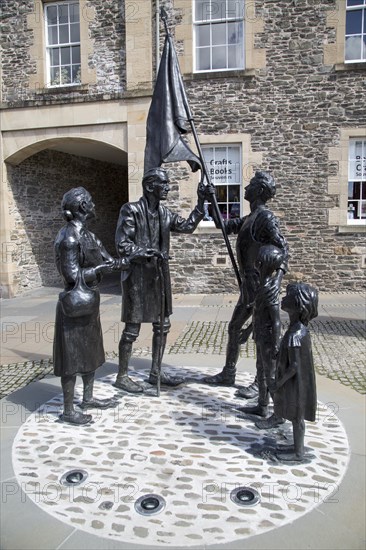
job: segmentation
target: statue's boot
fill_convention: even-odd
[[[77,425],[84,425],[90,423],[92,420],[92,416],[88,414],[83,414],[79,412],[75,411],[74,412],[66,413],[61,414],[59,418],[61,422]]]
[[[211,385],[222,386],[232,386],[235,384],[236,370],[236,365],[225,365],[222,371],[215,375],[206,377],[203,379],[204,383]]]
[[[265,419],[256,421],[255,423],[256,427],[260,429],[269,429],[274,428],[284,423],[285,421],[286,420],[281,417],[277,416],[276,414],[272,414],[271,416]]]
[[[158,372],[159,362],[161,362],[165,348],[166,343],[167,335],[163,335],[162,349],[160,349],[160,338],[159,334],[154,334],[152,344],[152,365],[148,381],[150,384],[156,386],[158,379]],[[161,371],[160,374],[160,384],[173,387],[179,385],[183,383],[184,379],[180,377],[176,377],[169,374]]]
[[[267,406],[259,405],[259,404],[255,406],[247,406],[236,409],[242,413],[259,416],[262,417],[266,417],[267,413]]]
[[[143,393],[143,387],[139,384],[131,379],[128,375],[128,366],[129,362],[132,352],[132,342],[122,340],[119,345],[119,369],[117,377],[115,383],[112,385],[117,388],[125,391],[129,393]]]
[[[89,409],[93,408],[98,409],[104,409],[113,408],[117,406],[119,401],[113,398],[109,399],[98,399],[93,397],[91,400],[83,400],[81,404],[79,405],[81,409]]]
[[[242,398],[249,399],[257,398],[259,393],[259,389],[257,380],[257,376],[254,381],[248,386],[240,386],[237,391],[235,395]]]

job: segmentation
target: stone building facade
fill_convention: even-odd
[[[94,229],[113,253],[114,229],[121,203],[140,197],[146,122],[157,65],[156,50],[163,48],[164,28],[156,19],[156,8],[164,5],[168,14],[168,26],[174,38],[195,124],[204,150],[230,154],[233,148],[240,153],[236,215],[248,212],[242,192],[257,167],[272,172],[279,188],[271,205],[290,244],[289,280],[304,280],[323,290],[358,290],[365,285],[366,254],[365,245],[366,196],[362,196],[366,149],[366,29],[360,28],[365,51],[354,61],[349,55],[349,43],[358,44],[357,14],[366,12],[364,0],[245,0],[169,0],[149,2],[145,0],[61,0],[57,2],[36,0],[4,0],[2,12],[1,137],[1,224],[2,254],[0,271],[2,296],[11,296],[43,284],[57,284],[53,263],[53,239],[62,222],[58,208],[64,191],[75,185],[84,185],[93,193],[99,218]],[[204,221],[193,236],[173,236],[171,256],[173,290],[177,292],[223,292],[236,290],[236,282],[221,235],[210,221]],[[53,85],[48,76],[53,69],[46,37],[52,22],[50,5],[78,4],[79,45],[77,61],[68,61],[76,81]],[[168,201],[170,207],[187,215],[194,204],[198,176],[189,172],[185,163],[171,166],[173,185]],[[354,184],[358,194],[350,203],[349,188],[352,143],[361,143],[361,182]],[[225,68],[204,67],[206,52],[214,65],[215,55],[228,52]],[[222,29],[243,29],[226,36],[226,45],[216,46]],[[68,23],[70,30],[75,18],[73,6],[69,8]],[[62,6],[54,27],[64,25]],[[356,219],[349,213],[354,204],[358,208]],[[205,41],[210,28],[209,48]]]

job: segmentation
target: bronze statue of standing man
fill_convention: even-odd
[[[119,345],[119,370],[114,386],[130,393],[139,393],[143,391],[143,387],[128,376],[128,366],[132,351],[133,344],[139,335],[141,323],[152,323],[153,330],[152,349],[152,364],[148,382],[153,385],[157,385],[158,373],[170,326],[169,318],[172,312],[172,296],[169,266],[170,233],[192,233],[204,216],[204,201],[208,195],[205,187],[201,181],[197,189],[198,198],[197,205],[186,220],[160,203],[166,200],[170,188],[168,174],[164,168],[153,168],[146,172],[142,180],[143,196],[136,202],[125,203],[121,209],[116,232],[116,245],[118,253],[122,258],[128,258],[133,254],[134,260],[129,269],[121,274],[122,296],[122,320],[125,324]],[[162,372],[160,380],[163,385],[174,386],[179,385],[184,380]]]
[[[243,330],[244,324],[252,315],[255,298],[259,285],[259,274],[255,264],[260,247],[266,244],[274,245],[283,251],[284,260],[279,269],[273,283],[273,292],[277,293],[287,267],[288,249],[286,241],[280,232],[278,220],[271,211],[267,208],[266,203],[275,196],[276,188],[274,179],[270,174],[262,171],[257,171],[245,190],[245,198],[250,204],[250,215],[237,219],[225,220],[224,224],[227,234],[237,234],[236,251],[240,274],[242,279],[239,299],[233,313],[228,329],[228,342],[226,354],[226,360],[223,370],[216,375],[204,378],[207,384],[230,386],[235,385],[236,366],[239,357],[240,345],[249,337],[251,329]],[[252,393],[243,394],[244,397],[255,397],[259,391],[255,381]]]

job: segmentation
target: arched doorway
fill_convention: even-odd
[[[128,198],[127,154],[119,148],[97,140],[78,138],[54,138],[34,143],[18,151],[6,159],[8,190],[8,202],[10,226],[7,231],[9,236],[6,253],[11,258],[12,268],[12,294],[17,295],[27,290],[41,286],[60,285],[60,278],[54,264],[53,242],[58,231],[64,222],[61,215],[60,205],[63,194],[72,187],[83,185],[92,195],[97,209],[97,218],[90,227],[99,237],[111,253],[115,255],[114,240],[114,233],[120,207]]]

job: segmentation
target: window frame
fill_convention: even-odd
[[[245,0],[240,0],[242,3],[242,12],[233,17],[228,16],[228,0],[227,0],[225,5],[226,9],[225,17],[221,17],[213,19],[197,20],[196,15],[196,6],[197,0],[193,0],[192,16],[193,28],[193,74],[212,73],[234,71],[240,71],[245,70],[246,60],[245,55]],[[228,66],[229,56],[229,45],[227,34],[227,25],[231,23],[241,23],[241,40],[238,45],[241,50],[241,62],[240,66],[230,67]],[[204,48],[197,45],[197,39],[198,29],[205,26],[209,26],[210,32],[210,37],[208,46],[204,46],[205,48],[209,48],[210,56],[210,69],[198,69],[198,50]],[[213,45],[212,40],[212,27],[215,25],[222,24],[226,23],[226,43],[221,45]],[[218,46],[225,48],[226,60],[226,67],[216,68],[212,68],[212,54],[213,48]],[[208,0],[210,6],[211,8],[213,0]]]
[[[81,12],[80,7],[80,2],[73,0],[49,2],[44,4],[44,29],[45,37],[46,71],[46,84],[47,88],[61,88],[79,86],[82,84],[81,75],[82,70],[81,49],[81,31],[80,16]],[[68,14],[69,42],[61,43],[59,40],[59,29],[60,25],[59,21],[59,17],[57,14],[57,25],[49,25],[48,14],[49,9],[56,6],[58,14],[59,6],[66,6],[77,5],[79,10],[78,27],[79,41],[71,41],[71,24],[73,23],[70,19],[70,9],[68,6]],[[53,26],[57,28],[58,42],[54,44],[49,44],[49,35],[48,31],[50,26]],[[60,57],[61,53],[61,48],[69,48],[70,52],[70,63],[62,65]],[[60,71],[59,74],[60,84],[52,84],[51,73],[51,67],[59,67]],[[70,82],[62,83],[61,78],[63,65],[69,67],[71,80]],[[56,49],[59,49],[59,65],[51,65],[51,52]],[[72,47],[79,47],[79,60],[77,63],[73,63],[72,55]],[[80,76],[77,81],[72,81],[73,67],[77,67],[77,65]]]
[[[361,63],[366,63],[366,8],[366,0],[359,0],[359,4],[352,6],[348,6],[346,1],[346,7],[344,35],[344,64]],[[347,38],[354,36],[360,36],[357,34],[346,34],[347,26],[347,17],[348,13],[358,10],[362,10],[361,21],[361,44],[364,44],[365,56],[364,58],[358,58],[346,59],[347,45]],[[362,49],[361,51],[361,57],[362,55]]]
[[[347,182],[348,186],[347,199],[347,225],[354,226],[366,225],[366,179],[363,175],[366,170],[366,137],[350,137],[348,145],[348,178]],[[360,183],[360,198],[358,199],[349,198],[349,186],[353,183]],[[358,159],[361,163],[361,177],[351,177],[351,162],[357,162]],[[351,157],[351,153],[353,149],[352,145],[357,142],[361,142],[361,159]],[[357,218],[349,218],[350,204],[359,203],[358,211],[361,215]],[[365,206],[365,214],[362,218],[362,202]],[[363,197],[362,188],[364,189],[364,195]]]
[[[231,183],[227,181],[222,183],[215,183],[214,179],[209,178],[214,185],[226,186],[227,189],[226,194],[226,201],[221,201],[217,200],[218,204],[226,204],[227,212],[229,211],[229,205],[239,204],[239,214],[237,218],[242,217],[244,208],[243,201],[244,197],[243,188],[243,174],[242,143],[234,141],[236,142],[219,142],[202,144],[202,150],[207,170],[210,175],[210,165],[207,164],[205,157],[205,150],[209,149],[213,149],[213,160],[215,163],[215,150],[221,148],[226,148],[226,157],[228,160],[229,156],[228,149],[232,148],[236,148],[238,151],[239,164],[238,171],[240,181]],[[231,201],[230,202],[228,188],[232,186],[239,186],[239,201]],[[202,220],[202,224],[211,224],[211,221],[207,220]],[[234,218],[226,218],[222,217],[223,220],[236,219]]]

